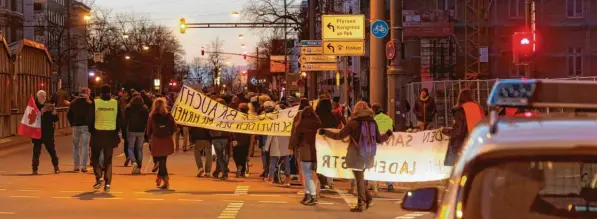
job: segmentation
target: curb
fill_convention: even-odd
[[[7,148],[12,148],[26,144],[31,143],[31,138],[26,137],[17,135],[17,136],[8,137],[6,138],[0,139],[0,150],[9,149]],[[64,128],[56,130],[54,136],[57,137],[61,137],[68,136],[72,134],[72,130],[69,126],[69,128]]]

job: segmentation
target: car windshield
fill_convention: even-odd
[[[531,218],[535,219],[568,218],[597,218],[597,191],[595,187],[597,183],[597,163],[593,163],[568,161],[562,162],[542,160],[534,161],[507,161],[491,165],[476,174],[469,185],[464,216],[468,218],[498,219],[509,218]]]

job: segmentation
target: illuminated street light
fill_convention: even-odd
[[[101,81],[101,79],[98,75],[96,78],[95,76],[95,81],[97,82]]]
[[[241,48],[244,48],[242,49],[246,48],[246,45],[245,44],[241,44]]]
[[[244,35],[243,34],[239,34],[238,37],[240,39],[244,39]]]
[[[89,76],[92,77],[96,76],[95,75],[95,73],[93,72],[89,72]]]
[[[87,21],[91,20],[92,17],[89,15],[84,15],[83,18],[86,22]]]
[[[127,34],[123,35],[124,40],[125,39],[128,39],[129,37],[129,35],[125,35]]]
[[[306,72],[302,72],[301,75],[301,77],[306,78],[307,77],[307,73]]]
[[[225,64],[228,66],[232,65],[231,64],[231,62],[227,61]]]
[[[130,60],[132,58],[130,56],[126,55],[125,58],[126,60]]]
[[[233,11],[232,14],[232,15],[234,18],[238,18],[240,15],[241,14],[237,11]]]
[[[245,51],[242,53],[246,55],[246,54],[249,52]]]
[[[154,79],[154,86],[159,87],[160,85],[160,79]]]
[[[143,48],[143,50],[149,50],[150,48],[149,47],[144,45]]]

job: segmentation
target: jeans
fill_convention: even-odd
[[[183,148],[186,149],[189,139],[189,132],[188,127],[183,127],[178,129],[177,130],[175,136],[175,143],[176,149],[179,149],[179,147],[180,141],[179,143],[181,133],[182,131],[183,139]]]
[[[315,182],[313,178],[313,172],[312,167],[313,163],[311,162],[307,162],[301,161],[301,167],[305,181],[305,194],[308,194],[314,196],[317,194],[316,191],[316,186]]]
[[[130,159],[133,157],[130,157],[128,152],[129,150],[129,146],[133,146],[131,145],[129,145],[129,140],[128,136],[129,136],[128,128],[126,124],[124,124],[121,129],[120,132],[121,132],[121,136],[124,141],[123,148],[123,152],[125,155],[126,159]]]
[[[194,151],[194,156],[197,168],[199,170],[203,169],[206,173],[210,173],[211,172],[212,160],[212,148],[209,140],[197,140],[195,144]],[[203,164],[201,152],[204,151],[205,153],[205,165]]]
[[[129,145],[128,152],[127,152],[130,158],[132,163],[137,163],[137,165],[140,169],[142,167],[143,157],[143,152],[144,136],[144,132],[129,132],[128,135],[128,141]]]
[[[88,130],[88,126],[72,126],[73,136],[73,155],[74,165],[75,169],[81,168],[86,169],[89,157],[90,134]]]
[[[284,173],[286,176],[290,176],[290,167],[289,156],[280,156],[282,157],[275,156],[271,156],[270,159],[269,175],[267,175],[271,178],[274,178],[274,173],[276,169],[276,167],[280,159],[282,160],[284,167]]]
[[[261,156],[263,168],[263,173],[266,174],[270,171],[268,169],[270,165],[269,162],[269,152],[264,149],[265,144],[267,139],[267,136],[262,135],[258,135],[257,138],[259,142],[259,146],[261,150]]]
[[[159,163],[159,167],[157,175],[163,178],[164,179],[168,179],[168,172],[166,162],[167,164],[167,156],[158,156],[160,157],[156,157],[157,162]]]
[[[222,171],[223,175],[223,176],[227,176],[229,172],[228,165],[229,160],[228,145],[228,140],[226,139],[215,139],[211,141],[213,143],[216,155],[216,160],[217,164],[216,170],[218,170]]]
[[[42,144],[44,144],[46,148],[47,151],[51,157],[51,161],[54,167],[57,168],[59,163],[59,159],[56,152],[55,147],[54,141],[53,137],[52,139],[33,139],[33,144],[34,146],[33,151],[32,166],[32,170],[37,172],[39,164],[39,159],[41,151]]]

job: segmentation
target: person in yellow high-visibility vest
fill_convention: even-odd
[[[102,186],[102,176],[105,182],[104,189],[105,192],[109,192],[111,187],[112,163],[113,150],[117,147],[120,142],[120,138],[118,132],[123,124],[121,111],[116,100],[111,98],[111,89],[109,85],[103,85],[101,88],[100,98],[93,101],[89,118],[91,120],[88,124],[91,135],[91,147],[92,151],[91,160],[96,180],[93,188],[98,189]],[[103,151],[103,165],[100,164],[100,156]]]

